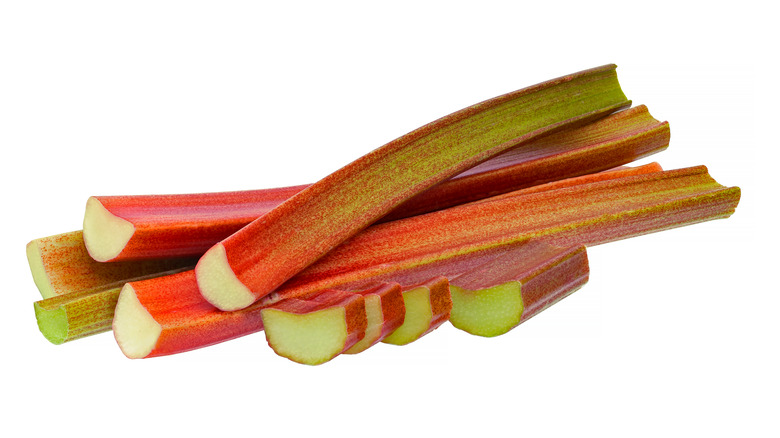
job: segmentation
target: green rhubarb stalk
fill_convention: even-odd
[[[372,224],[408,199],[490,158],[539,136],[557,131],[574,124],[582,124],[603,116],[629,104],[618,83],[614,64],[577,73],[498,97],[456,112],[416,130],[362,157],[305,189],[208,250],[199,261],[195,269],[199,289],[206,300],[221,310],[237,310],[246,307],[265,296],[345,240]]]

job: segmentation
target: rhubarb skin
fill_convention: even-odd
[[[405,316],[403,324],[381,341],[385,343],[395,345],[406,345],[417,340],[436,329],[449,319],[452,308],[452,301],[450,295],[449,283],[446,277],[438,277],[419,285],[408,288],[403,293]]]
[[[471,334],[488,337],[504,334],[537,313],[582,287],[588,281],[589,269],[586,251],[583,245],[567,248],[555,247],[540,241],[530,241],[509,252],[450,280],[451,293],[453,304],[450,321],[455,327]]]
[[[512,149],[464,172],[420,195],[410,199],[386,216],[383,220],[396,220],[510,192],[551,182],[604,171],[635,161],[666,149],[670,140],[670,130],[668,122],[660,122],[651,116],[646,106],[639,106],[615,113],[595,122],[540,138],[518,148]]]
[[[320,292],[307,300],[297,299],[285,300],[261,311],[267,342],[277,354],[296,362],[308,365],[318,365],[331,360],[363,339],[367,328],[367,321],[363,294],[330,289]]]
[[[512,149],[433,187],[405,202],[379,221],[389,221],[429,212],[543,183],[601,171],[631,162],[668,148],[670,134],[668,123],[655,120],[643,104],[608,116],[597,121],[534,140],[519,148]],[[84,231],[92,257],[101,261],[110,261],[202,255],[208,248],[272,209],[309,185],[236,192],[178,195],[98,196],[89,198]],[[119,233],[108,224],[118,224]]]
[[[444,274],[448,260],[457,266],[448,272],[463,272],[469,265],[476,266],[516,245],[534,238],[545,238],[547,242],[560,246],[593,245],[710,220],[729,217],[734,212],[740,197],[739,187],[723,187],[709,176],[704,166],[692,168],[650,173],[527,194],[522,190],[492,202],[480,202],[374,226],[351,239],[299,274],[263,300],[244,310],[226,313],[218,311],[199,296],[197,285],[191,273],[133,283],[143,310],[162,326],[161,334],[147,345],[150,357],[190,350],[261,330],[259,310],[282,300],[329,288],[356,289],[378,282],[396,281],[403,285],[435,268]],[[125,330],[131,331],[133,324],[125,324]],[[116,313],[124,306],[120,299]],[[117,321],[115,317],[114,328],[117,337]]]
[[[366,335],[357,343],[344,352],[348,354],[356,354],[362,352],[386,338],[403,324],[405,317],[405,311],[404,298],[400,284],[396,283],[385,283],[361,292],[364,298],[367,321]]]
[[[454,113],[416,130],[362,157],[307,188],[213,247],[202,256],[195,268],[199,289],[206,300],[222,310],[237,310],[248,306],[269,293],[342,242],[371,224],[411,197],[481,162],[539,136],[559,130],[568,125],[586,123],[629,104],[617,81],[615,66],[611,65],[577,73],[495,98]]]
[[[83,240],[83,235],[80,230],[32,240],[26,247],[27,258],[34,281],[44,299],[70,293],[114,287],[121,287],[125,282],[167,272],[172,270],[194,266],[197,261],[193,258],[117,262],[106,264],[97,262],[90,257]]]

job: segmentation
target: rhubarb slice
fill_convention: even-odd
[[[359,293],[364,297],[367,326],[364,338],[344,352],[348,354],[356,354],[364,351],[387,337],[403,324],[405,317],[405,311],[404,298],[401,287],[398,283],[386,283]]]
[[[99,263],[91,258],[85,246],[81,230],[33,240],[28,243],[26,250],[28,261],[34,281],[44,299],[73,292],[101,289],[113,286],[121,286],[125,281],[136,280],[175,269],[194,266],[197,259],[190,258],[119,262],[113,263]]]
[[[381,341],[384,343],[398,345],[406,345],[433,331],[448,320],[452,306],[448,280],[443,277],[439,277],[422,284],[404,291],[403,296],[405,315],[403,324],[397,329]]]
[[[525,194],[522,190],[492,202],[480,202],[374,226],[354,237],[296,276],[263,300],[246,309],[235,312],[219,312],[201,298],[191,272],[133,283],[122,291],[132,291],[141,309],[162,327],[162,333],[143,347],[150,357],[203,347],[262,329],[258,311],[283,299],[293,298],[328,288],[358,289],[383,281],[408,285],[418,272],[437,265],[445,273],[448,260],[456,266],[455,272],[462,272],[476,258],[489,256],[534,238],[543,238],[551,244],[567,247],[583,244],[592,245],[729,216],[734,213],[740,197],[740,188],[721,186],[709,176],[705,167],[650,173]],[[130,340],[133,336],[133,323],[120,323],[123,304],[120,296],[114,323],[115,337]]]
[[[411,197],[475,165],[543,134],[553,132],[573,123],[585,123],[629,104],[616,81],[615,66],[611,65],[570,75],[489,100],[444,117],[377,149],[307,188],[213,247],[202,256],[195,269],[198,286],[205,299],[221,310],[235,310],[244,308],[263,297],[345,240],[371,224]]]
[[[592,123],[531,141],[521,148],[515,148],[462,173],[412,198],[380,220],[387,221],[429,212],[550,181],[597,172],[624,164],[665,149],[669,143],[669,124],[652,118],[645,106],[641,105],[608,116]],[[85,217],[85,240],[92,256],[101,261],[184,256],[200,256],[210,247],[269,211],[309,185],[292,187],[236,192],[181,195],[103,196],[90,198]],[[104,234],[115,222],[132,224],[132,235]]]
[[[302,364],[317,365],[328,361],[353,346],[364,337],[367,327],[367,321],[363,295],[330,289],[322,292],[307,300],[291,299],[283,301],[261,311],[267,342],[278,355]]]
[[[450,321],[457,328],[475,335],[490,337],[504,334],[540,311],[577,290],[587,282],[589,274],[588,262],[585,247],[558,248],[539,241],[530,241],[513,251],[450,280],[450,286],[453,305]]]

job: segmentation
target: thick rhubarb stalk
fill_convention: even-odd
[[[366,335],[367,323],[363,294],[330,289],[321,292],[307,299],[288,299],[261,311],[267,342],[278,355],[299,363],[310,365],[317,365],[328,361],[352,347]]]
[[[283,299],[292,298],[328,288],[358,289],[374,282],[387,281],[408,285],[422,274],[429,275],[431,266],[438,268],[441,275],[463,272],[469,266],[484,264],[484,258],[475,264],[474,259],[491,256],[533,238],[542,238],[559,246],[592,245],[729,216],[734,212],[740,197],[739,187],[722,187],[708,175],[705,166],[645,174],[526,194],[522,190],[493,202],[480,202],[374,226],[349,240],[286,283],[263,301],[238,312],[219,312],[200,297],[192,272],[127,284],[120,297],[114,322],[114,332],[125,354],[131,357],[157,356],[190,350],[254,332],[263,328],[258,314],[262,308]],[[152,333],[144,338],[135,336],[135,332]]]
[[[98,263],[90,257],[84,243],[81,230],[33,240],[28,243],[26,250],[28,261],[34,281],[44,299],[65,294],[106,288],[114,285],[119,287],[126,281],[137,280],[154,274],[195,265],[196,259],[188,258],[108,263]]]
[[[475,335],[490,337],[504,334],[532,316],[582,287],[588,281],[589,269],[585,246],[566,248],[554,247],[543,242],[532,240],[505,254],[450,280],[450,286],[453,305],[450,320],[455,327]]]
[[[200,259],[195,269],[199,289],[206,300],[222,310],[237,310],[248,306],[266,295],[342,242],[373,223],[403,202],[445,180],[513,147],[572,123],[584,123],[628,104],[618,84],[614,66],[604,66],[557,79],[489,100],[444,117],[375,150],[310,186],[208,250]]]
[[[394,220],[437,210],[542,183],[601,171],[627,163],[665,149],[669,143],[669,124],[653,118],[644,105],[610,115],[601,120],[532,141],[520,148],[512,149],[411,198],[379,221]],[[269,211],[309,185],[291,187],[237,192],[179,195],[107,196],[92,197],[88,200],[84,223],[85,240],[92,256],[100,261],[187,256],[200,256],[210,247]]]

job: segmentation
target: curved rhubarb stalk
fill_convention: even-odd
[[[283,299],[292,298],[328,288],[360,289],[376,282],[398,282],[405,285],[424,274],[429,277],[433,267],[442,275],[462,272],[474,258],[494,257],[497,253],[534,238],[541,238],[559,246],[591,245],[730,216],[739,202],[740,189],[721,186],[708,175],[704,166],[694,168],[644,174],[525,194],[521,191],[493,202],[480,202],[374,226],[347,241],[316,263],[297,275],[264,300],[238,312],[220,312],[201,298],[192,272],[127,284],[120,295],[113,327],[115,335],[124,353],[130,357],[149,357],[186,351],[261,330],[260,310]],[[139,332],[147,333],[146,337],[135,336]]]
[[[338,245],[374,222],[411,197],[475,165],[540,135],[553,132],[569,124],[590,121],[628,103],[618,83],[614,65],[584,71],[489,100],[444,117],[379,148],[317,182],[208,250],[200,259],[195,269],[199,289],[206,300],[221,310],[235,310],[244,308],[270,293],[287,280]]]
[[[608,116],[597,121],[532,141],[520,148],[510,150],[433,187],[407,201],[382,218],[380,222],[413,216],[551,181],[597,172],[622,165],[665,149],[670,142],[669,124],[652,118],[644,104]],[[108,261],[202,255],[208,248],[272,209],[309,185],[302,186],[235,192],[180,195],[102,196],[89,198],[85,218],[85,237],[93,257],[101,261]]]

